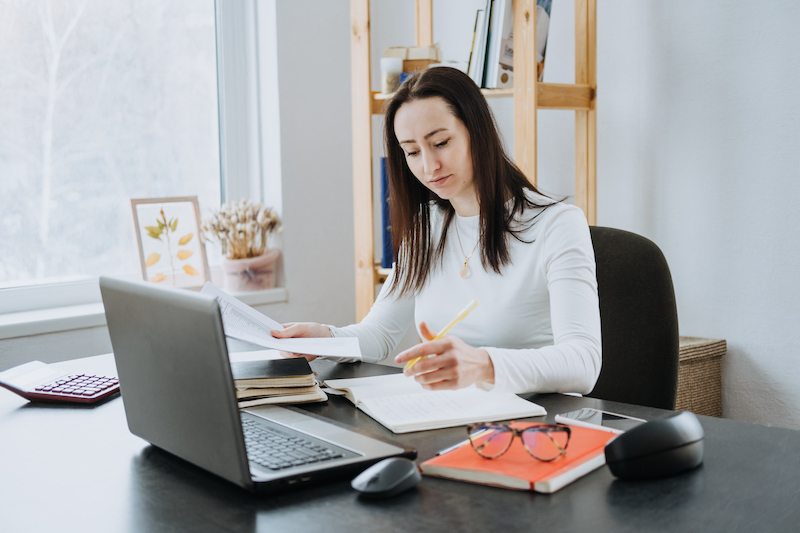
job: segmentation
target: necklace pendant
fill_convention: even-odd
[[[465,262],[463,267],[460,272],[460,276],[465,279],[470,277],[471,272],[468,266],[467,262]]]

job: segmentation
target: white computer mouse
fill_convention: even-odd
[[[395,457],[383,460],[367,468],[352,480],[351,485],[354,489],[365,496],[379,498],[385,498],[393,496],[405,491],[417,485],[421,480],[421,475],[416,463],[406,458]]]

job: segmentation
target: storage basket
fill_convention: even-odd
[[[721,369],[722,357],[727,351],[726,340],[691,337],[680,337],[679,375],[676,405],[676,411],[690,411],[696,414],[718,417],[722,417],[722,402]]]

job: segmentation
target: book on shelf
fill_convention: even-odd
[[[467,63],[467,68],[465,72],[472,78],[473,58],[475,51],[475,43],[479,25],[481,18],[482,10],[478,10],[476,14],[469,55]]]
[[[492,7],[492,18],[488,45],[485,84],[485,88],[492,88],[513,87],[513,0],[494,0]]]
[[[457,426],[475,422],[483,422],[540,416],[547,414],[543,407],[523,399],[513,393],[486,391],[473,386],[456,390],[434,391],[426,390],[412,378],[401,373],[361,378],[325,380],[326,386],[345,395],[354,405],[388,429],[395,433],[404,433]]]
[[[485,73],[483,88],[498,88],[513,87],[513,0],[493,0],[491,8],[491,19],[487,42]],[[537,0],[537,51],[536,55],[537,69],[537,80],[541,82],[543,78],[544,61],[548,36],[552,0]]]
[[[468,70],[468,74],[479,87],[483,87],[483,78],[484,70],[487,32],[488,14],[487,10],[483,9],[477,11],[476,18],[476,27]]]
[[[407,73],[426,69],[432,64],[440,63],[443,57],[442,52],[437,42],[429,46],[419,47],[409,47],[397,46],[386,48],[382,57],[389,58],[397,58],[402,59],[402,72]]]
[[[281,359],[231,362],[231,367],[239,408],[268,404],[282,404],[311,402],[327,400],[327,395],[321,390],[314,377],[313,372],[308,362],[305,358]]]
[[[548,35],[552,0],[537,0],[536,24],[537,24],[536,30],[537,38],[536,49],[537,71],[537,79],[540,83],[543,79],[543,73]]]
[[[604,465],[605,461],[605,445],[617,435],[601,430],[570,426],[572,433],[565,455],[551,462],[540,461],[531,456],[524,447],[520,439],[515,437],[509,449],[502,455],[494,459],[487,459],[480,456],[468,442],[450,451],[427,460],[420,465],[421,471],[425,475],[519,490],[529,490],[544,493],[552,493]]]
[[[413,61],[429,60],[438,62],[442,60],[442,53],[438,43],[429,46],[417,47],[394,46],[386,48],[382,57],[392,57],[399,58],[404,60]]]
[[[381,209],[382,231],[382,247],[381,268],[391,268],[393,261],[393,252],[391,232],[391,224],[389,206],[389,187],[388,172],[386,158],[382,157],[380,160],[381,178]]]

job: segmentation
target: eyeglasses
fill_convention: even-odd
[[[548,462],[552,461],[566,454],[566,450],[571,436],[571,430],[568,426],[548,424],[536,424],[525,427],[513,426],[514,422],[509,423],[486,423],[470,424],[467,428],[470,442],[474,450],[483,457],[489,459],[494,459],[505,453],[510,447],[514,438],[519,436],[527,452],[537,460]]]

